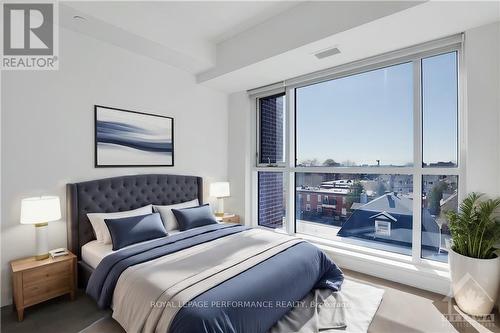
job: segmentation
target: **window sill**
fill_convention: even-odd
[[[450,294],[450,276],[447,264],[429,262],[415,263],[409,257],[393,253],[387,253],[374,255],[369,253],[382,252],[369,249],[363,249],[360,251],[359,246],[323,239],[317,237],[299,234],[299,237],[309,241],[317,246],[330,256],[340,267],[396,282],[437,293],[444,295]]]

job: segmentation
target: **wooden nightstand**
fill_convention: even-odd
[[[61,295],[70,294],[72,301],[75,297],[76,279],[76,256],[69,251],[69,255],[41,260],[36,260],[35,257],[31,257],[12,261],[10,264],[12,272],[13,290],[13,302],[17,311],[19,321],[23,321],[24,309],[28,307]]]
[[[216,217],[217,221],[221,222],[234,223],[240,223],[240,219],[239,215],[226,213],[224,216],[220,217]]]

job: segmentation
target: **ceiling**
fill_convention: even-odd
[[[72,28],[76,25],[82,30],[82,22],[72,22],[71,18],[75,15],[81,16],[87,19],[86,25],[90,25],[90,21],[98,21],[114,27],[142,38],[193,59],[193,65],[188,68],[182,68],[192,72],[197,72],[208,69],[215,64],[215,52],[216,44],[226,40],[249,28],[254,26],[299,4],[297,1],[73,1],[63,3],[61,7],[61,15],[65,16],[63,21],[67,27]]]
[[[218,1],[184,2],[145,1],[105,2],[90,1],[86,2],[63,2],[60,6],[60,24],[65,27],[94,37],[142,55],[147,56],[190,73],[202,84],[226,92],[246,90],[304,74],[461,32],[474,27],[500,20],[500,1],[336,1],[252,1],[232,2]],[[322,59],[314,58],[314,53],[332,47],[338,47],[342,53]],[[82,16],[86,20],[75,20],[73,16]]]
[[[355,61],[456,34],[486,24],[500,21],[500,2],[492,1],[487,2],[475,1],[434,1],[421,4],[332,35],[266,58],[213,77],[205,77],[204,73],[198,74],[198,82],[219,90],[230,92],[234,92],[256,88]],[[313,55],[319,51],[333,46],[338,47],[342,53],[322,59],[318,59]]]

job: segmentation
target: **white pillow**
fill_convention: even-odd
[[[134,210],[111,213],[88,213],[87,216],[90,221],[95,233],[97,241],[106,244],[111,244],[111,237],[109,231],[105,222],[105,219],[112,219],[129,217],[149,214],[153,213],[151,204]]]
[[[169,205],[154,205],[153,207],[154,211],[160,213],[163,223],[167,231],[168,232],[179,229],[179,225],[171,209],[180,209],[199,206],[199,202],[197,198],[193,200],[177,204]]]

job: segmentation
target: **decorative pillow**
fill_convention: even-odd
[[[101,242],[105,244],[111,244],[111,237],[107,227],[105,223],[105,219],[114,219],[135,216],[150,214],[153,212],[152,205],[148,205],[134,210],[111,213],[92,213],[86,214],[90,221],[95,233],[97,241]]]
[[[162,219],[166,229],[168,232],[179,229],[179,226],[177,222],[176,218],[172,212],[172,209],[180,209],[199,206],[199,202],[197,198],[193,200],[177,204],[169,205],[154,205],[153,207],[154,211],[160,213]]]
[[[118,250],[126,246],[137,243],[149,240],[167,236],[167,233],[164,227],[159,213],[145,215],[128,217],[116,219],[104,219],[111,236],[113,248],[113,250]]]
[[[176,218],[179,225],[180,231],[184,231],[190,229],[206,225],[218,223],[215,217],[209,204],[205,204],[197,207],[186,208],[178,210],[179,209],[171,209]]]

